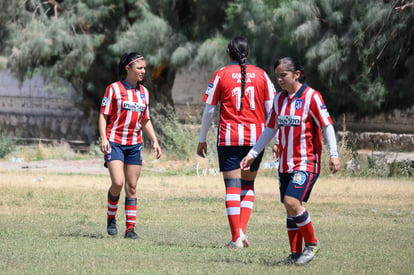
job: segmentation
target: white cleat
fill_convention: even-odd
[[[242,249],[244,247],[243,243],[240,237],[234,242],[232,240],[224,246],[227,248],[229,248]]]
[[[246,249],[249,245],[249,242],[246,235],[243,232],[241,228],[240,231],[240,238],[242,241],[244,249],[245,247]]]

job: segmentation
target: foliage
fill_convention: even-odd
[[[278,20],[284,20],[291,39],[305,61],[315,86],[323,91],[327,91],[326,100],[331,107],[332,114],[340,114],[344,112],[351,112],[362,115],[371,114],[380,111],[386,111],[398,107],[408,107],[414,104],[411,94],[412,88],[407,86],[414,78],[413,72],[414,66],[414,54],[412,50],[414,39],[414,10],[409,8],[405,9],[399,8],[405,1],[362,1],[308,0],[304,1],[285,1],[275,13]]]
[[[212,20],[219,14],[224,14],[225,1],[196,1],[186,0],[173,2],[169,1],[100,0],[90,1],[70,0],[61,2],[33,0],[28,1],[12,0],[7,3],[3,1],[0,22],[5,28],[0,31],[2,63],[7,59],[7,67],[21,80],[39,73],[50,80],[50,89],[55,90],[60,87],[64,87],[63,80],[69,81],[78,93],[83,105],[89,107],[92,103],[95,109],[99,103],[106,85],[117,79],[116,69],[119,58],[125,51],[136,51],[143,53],[146,57],[149,73],[145,83],[151,91],[151,101],[172,105],[171,90],[175,75],[176,68],[188,64],[197,53],[197,49],[206,39],[215,35],[223,20]]]
[[[5,132],[1,132],[0,135],[0,159],[2,159],[4,158],[15,149],[15,141],[9,136],[5,134],[3,133]]]

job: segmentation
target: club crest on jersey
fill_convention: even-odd
[[[123,109],[126,110],[134,112],[143,112],[145,109],[145,104],[135,102],[131,102],[125,101],[127,102],[123,102]]]
[[[299,127],[300,125],[300,117],[298,116],[279,116],[278,118],[278,122],[279,126],[283,127],[283,126],[287,127],[288,126]]]
[[[301,99],[297,99],[295,103],[295,109],[298,110],[302,109],[303,105],[303,100]]]
[[[296,184],[294,185],[298,185],[300,186],[304,184],[306,180],[307,177],[305,173],[301,171],[299,171],[294,174],[292,183]]]
[[[144,105],[145,104],[146,104],[145,94],[144,96],[144,94],[140,94],[140,97]]]
[[[102,99],[101,106],[107,106],[108,105],[110,101],[109,98],[105,97]]]

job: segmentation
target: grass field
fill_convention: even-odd
[[[224,206],[224,189],[221,176],[186,176],[152,172],[144,170],[138,185],[138,202],[137,231],[144,239],[140,241],[125,240],[122,233],[116,237],[108,237],[106,233],[106,195],[110,183],[108,175],[22,171],[8,171],[0,169],[0,274],[7,274],[414,274],[414,181],[400,179],[360,179],[323,176],[319,179],[307,207],[312,217],[316,234],[321,242],[322,248],[316,258],[305,267],[287,266],[277,266],[276,262],[289,254],[283,206],[278,202],[277,178],[261,173],[256,182],[256,199],[252,216],[248,226],[249,248],[240,250],[229,250],[222,247],[231,238]],[[120,231],[124,230],[123,196],[121,196],[118,224]]]

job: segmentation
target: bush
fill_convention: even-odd
[[[14,150],[15,146],[15,141],[9,136],[3,133],[1,133],[0,136],[0,159],[2,159],[4,158],[10,153]]]

